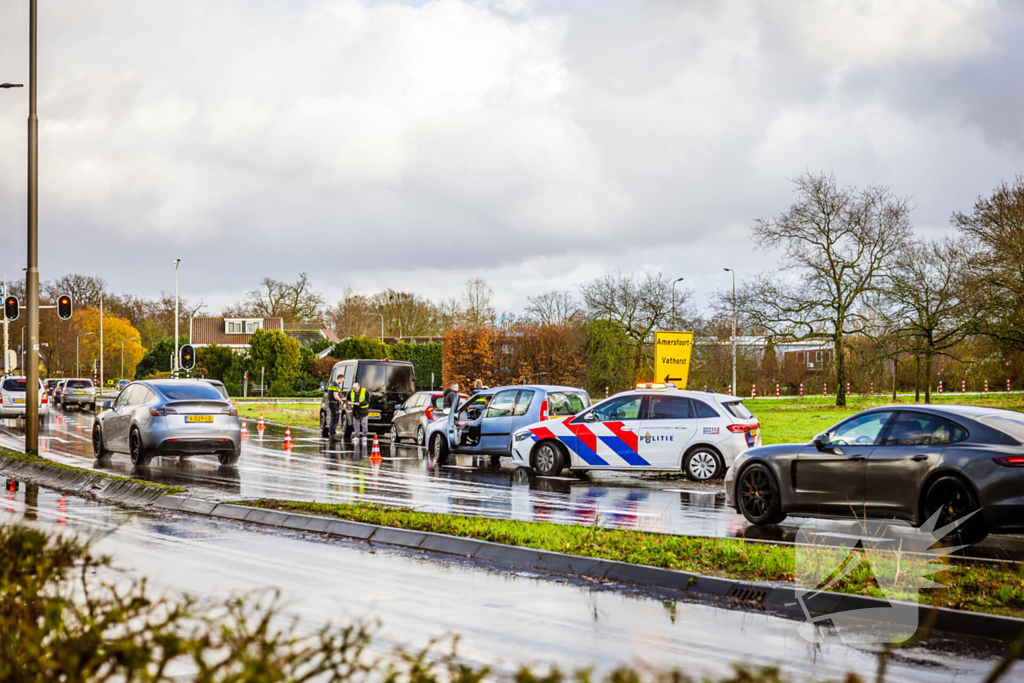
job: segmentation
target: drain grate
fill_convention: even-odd
[[[760,605],[768,594],[768,589],[754,586],[741,584],[733,586],[728,592],[726,597],[732,600],[751,604]]]

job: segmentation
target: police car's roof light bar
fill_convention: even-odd
[[[636,386],[637,389],[675,389],[677,388],[675,383],[638,383]]]

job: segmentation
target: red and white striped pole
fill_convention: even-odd
[[[846,394],[849,395],[850,395],[850,382],[847,382],[846,385]]]
[[[609,396],[609,388],[610,387],[606,386],[605,391],[605,397],[608,398]]]
[[[940,396],[941,395],[943,394],[943,381],[940,380],[938,388],[938,392]]]
[[[964,380],[962,380],[962,394],[965,394],[966,392],[966,381]]]
[[[1011,386],[1010,381],[1008,378],[1006,381],[1006,389],[1007,393],[1010,393],[1011,390]]]
[[[823,386],[823,397],[827,397],[827,383],[824,383]]]
[[[756,387],[756,385],[752,385],[751,396],[751,398],[756,398],[757,394]]]
[[[988,387],[988,383],[987,378],[984,382],[984,394],[988,394],[989,392]]]
[[[873,383],[873,381],[870,385],[870,396],[874,397]]]
[[[804,396],[804,386],[802,382],[799,386],[799,394],[801,398]]]
[[[780,385],[778,384],[776,384],[776,391],[775,393],[777,398],[780,397]]]
[[[731,396],[733,392],[732,389],[732,385],[728,385],[727,392],[727,394]]]

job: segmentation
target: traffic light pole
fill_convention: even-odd
[[[28,153],[27,262],[26,282],[28,342],[29,359],[25,364],[27,382],[26,399],[25,452],[31,455],[38,455],[39,427],[39,284],[38,261],[38,141],[37,96],[37,20],[38,0],[30,0],[29,79]]]

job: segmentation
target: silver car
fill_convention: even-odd
[[[216,388],[209,383],[183,379],[135,381],[122,390],[115,401],[107,401],[94,421],[92,441],[96,459],[105,459],[113,452],[128,453],[134,466],[145,466],[154,456],[186,456],[216,454],[221,465],[234,465],[241,454],[241,432],[236,408],[222,397]]]
[[[17,417],[24,418],[26,414],[26,399],[27,379],[23,376],[6,375],[0,378],[0,417]],[[39,402],[38,414],[40,421],[44,420],[48,411],[49,397],[43,389],[43,385],[40,381]]]
[[[96,400],[96,390],[92,380],[85,378],[70,378],[65,381],[61,401],[62,407],[66,408],[72,405],[76,405],[81,408],[86,405],[95,410]]]

